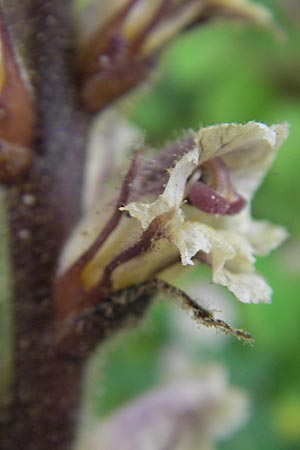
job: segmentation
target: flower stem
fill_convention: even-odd
[[[55,347],[50,347],[44,335],[55,319],[52,301],[52,293],[58,255],[64,240],[79,217],[87,120],[80,110],[75,85],[70,58],[72,54],[72,34],[68,1],[26,1],[22,6],[22,16],[17,12],[20,2],[12,0],[9,6],[7,17],[13,35],[18,35],[18,31],[25,28],[24,21],[31,30],[25,41],[29,65],[33,74],[33,78],[38,120],[35,141],[33,147],[35,155],[29,174],[17,186],[11,187],[8,193],[8,209],[10,214],[12,250],[12,262],[14,281],[14,320],[15,360],[13,401],[10,421],[1,430],[1,450],[15,450],[21,448],[25,450],[69,450],[72,444],[79,400],[84,360],[63,358]]]

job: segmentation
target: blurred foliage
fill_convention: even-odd
[[[274,290],[273,305],[242,305],[232,297],[229,301],[234,302],[236,309],[236,324],[250,330],[256,340],[255,346],[245,346],[231,338],[225,338],[223,346],[214,348],[203,343],[193,355],[194,361],[207,362],[213,360],[223,363],[229,370],[232,382],[247,390],[252,398],[252,413],[248,426],[217,448],[224,450],[256,449],[295,450],[300,448],[300,302],[300,229],[300,210],[299,206],[300,186],[300,149],[300,28],[287,14],[288,2],[263,1],[272,9],[285,34],[284,40],[269,31],[233,23],[216,23],[187,34],[179,39],[165,54],[158,74],[154,76],[153,89],[142,92],[133,111],[131,106],[132,119],[146,131],[146,141],[159,145],[178,136],[184,129],[221,122],[257,120],[269,123],[288,121],[290,125],[290,136],[256,197],[254,204],[254,216],[285,225],[291,233],[289,241],[280,249],[257,263],[258,268],[268,279]],[[163,350],[171,345],[176,329],[172,319],[173,307],[164,302],[152,308],[149,318],[140,330],[136,330],[110,344],[107,358],[102,355],[99,370],[99,382],[93,390],[97,394],[93,403],[94,412],[103,415],[159,381]],[[208,271],[200,268],[193,277],[207,277]],[[104,381],[105,387],[99,392],[97,386]]]

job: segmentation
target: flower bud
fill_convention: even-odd
[[[83,17],[82,25],[79,24],[79,35],[81,46],[78,62],[79,71],[82,84],[82,99],[87,108],[92,111],[98,111],[106,107],[112,102],[135,87],[147,78],[155,65],[158,56],[165,46],[181,32],[197,24],[221,17],[247,20],[266,25],[272,24],[272,19],[270,14],[266,9],[247,0],[136,0],[100,1],[92,2]]]

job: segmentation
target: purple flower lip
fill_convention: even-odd
[[[246,203],[245,199],[236,192],[232,183],[229,169],[221,158],[215,158],[202,164],[199,171],[194,174],[187,186],[187,199],[192,205],[208,214],[215,215],[233,215],[238,213],[245,207]],[[197,178],[195,180],[195,174]]]

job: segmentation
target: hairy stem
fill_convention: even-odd
[[[82,110],[78,97],[78,90],[73,68],[73,34],[70,9],[71,0],[23,0],[4,0],[4,6],[10,34],[30,69],[37,113],[37,121],[32,148],[34,155],[32,165],[27,175],[16,185],[8,189],[7,206],[10,218],[12,271],[13,277],[14,368],[11,412],[0,425],[0,450],[70,450],[73,445],[80,402],[81,382],[87,358],[96,345],[126,324],[142,315],[151,299],[152,293],[144,292],[140,295],[136,291],[117,295],[79,317],[71,314],[71,321],[67,324],[59,322],[53,296],[58,257],[64,242],[81,214],[81,198],[87,129],[89,116]]]
[[[64,359],[54,347],[50,347],[45,337],[55,318],[52,300],[52,293],[58,255],[63,242],[80,215],[81,191],[87,118],[79,109],[72,69],[72,32],[70,20],[69,1],[47,1],[38,0],[23,3],[21,17],[18,11],[19,1],[12,1],[7,10],[7,17],[17,38],[25,28],[23,22],[28,21],[29,32],[24,37],[26,48],[24,52],[29,58],[36,99],[38,119],[34,149],[36,156],[29,174],[19,185],[11,188],[8,197],[12,237],[12,255],[14,282],[14,319],[15,351],[14,392],[11,417],[2,436],[1,449],[10,450],[66,450],[71,447],[80,390],[81,375],[84,363],[83,359]]]

